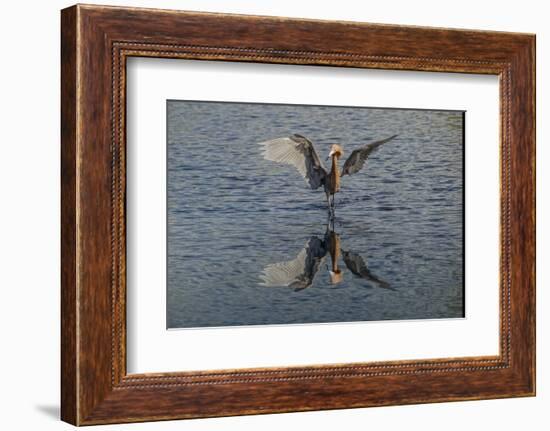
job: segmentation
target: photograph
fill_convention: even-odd
[[[331,323],[421,319],[465,318],[464,259],[464,163],[465,111],[420,109],[174,100],[167,100],[167,329],[189,328]]]
[[[5,13],[20,9],[22,20],[7,19],[7,41],[17,49],[4,71],[11,120],[6,121],[6,191],[18,199],[6,206],[8,293],[4,326],[23,356],[6,355],[10,404],[6,428],[57,429],[68,424],[79,426],[141,423],[129,427],[181,429],[184,418],[191,428],[267,429],[363,429],[366,422],[376,429],[476,428],[482,419],[505,431],[544,421],[548,399],[539,390],[549,379],[538,375],[537,360],[549,350],[537,342],[538,329],[546,327],[535,285],[543,283],[544,231],[537,224],[547,209],[540,188],[548,171],[537,170],[537,134],[544,133],[544,92],[544,44],[550,34],[541,6],[532,1],[510,10],[498,4],[462,3],[451,12],[436,2],[394,4],[349,2],[309,4],[283,0],[243,5],[204,1],[179,6],[121,0],[121,4],[36,4],[34,14],[13,3]],[[36,352],[40,353],[30,390],[20,382]],[[36,47],[41,66],[20,44]],[[20,29],[41,29],[41,38]],[[22,265],[9,263],[19,252]],[[25,90],[33,95],[31,112]]]
[[[1,170],[2,208],[0,214],[2,369],[0,428],[9,431],[66,431],[86,426],[91,431],[443,431],[523,431],[550,430],[550,264],[550,113],[550,9],[547,2],[399,0],[377,2],[269,0],[110,0],[88,3],[31,0],[3,2],[1,32],[3,41]]]

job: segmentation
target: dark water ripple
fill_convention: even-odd
[[[190,102],[168,102],[168,327],[187,327],[462,317],[463,311],[462,114],[457,112],[232,104]],[[338,141],[344,145],[345,158],[353,148],[371,140],[399,134],[398,138],[380,149],[357,175],[343,178],[342,190],[337,196],[335,229],[341,237],[342,248],[361,254],[373,274],[389,283],[394,290],[380,289],[376,284],[354,276],[343,264],[344,281],[332,286],[326,267],[320,269],[311,287],[297,293],[287,287],[266,287],[259,284],[263,268],[272,263],[294,259],[311,236],[324,237],[326,210],[323,192],[309,190],[294,168],[263,160],[256,142],[293,133],[303,134],[313,141],[322,158],[327,156],[331,143]]]

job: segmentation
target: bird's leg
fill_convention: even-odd
[[[331,201],[331,206],[332,216],[334,219],[335,215],[335,196],[334,194],[330,197],[332,198]]]

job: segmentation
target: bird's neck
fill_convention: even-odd
[[[336,190],[340,189],[339,188],[340,179],[338,163],[338,156],[336,155],[332,155],[332,164],[330,173],[331,179],[333,183]]]
[[[340,239],[338,235],[336,233],[332,232],[330,246],[329,251],[331,258],[331,264],[332,262],[331,268],[333,272],[339,272],[338,263],[338,262],[340,255]]]
[[[342,271],[338,267],[338,262],[340,255],[340,238],[335,232],[331,232],[329,242],[329,251],[331,259],[331,284],[339,284],[342,280]]]

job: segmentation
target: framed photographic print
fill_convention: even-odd
[[[535,36],[523,34],[81,5],[62,10],[62,420],[81,425],[527,396],[535,395]]]

